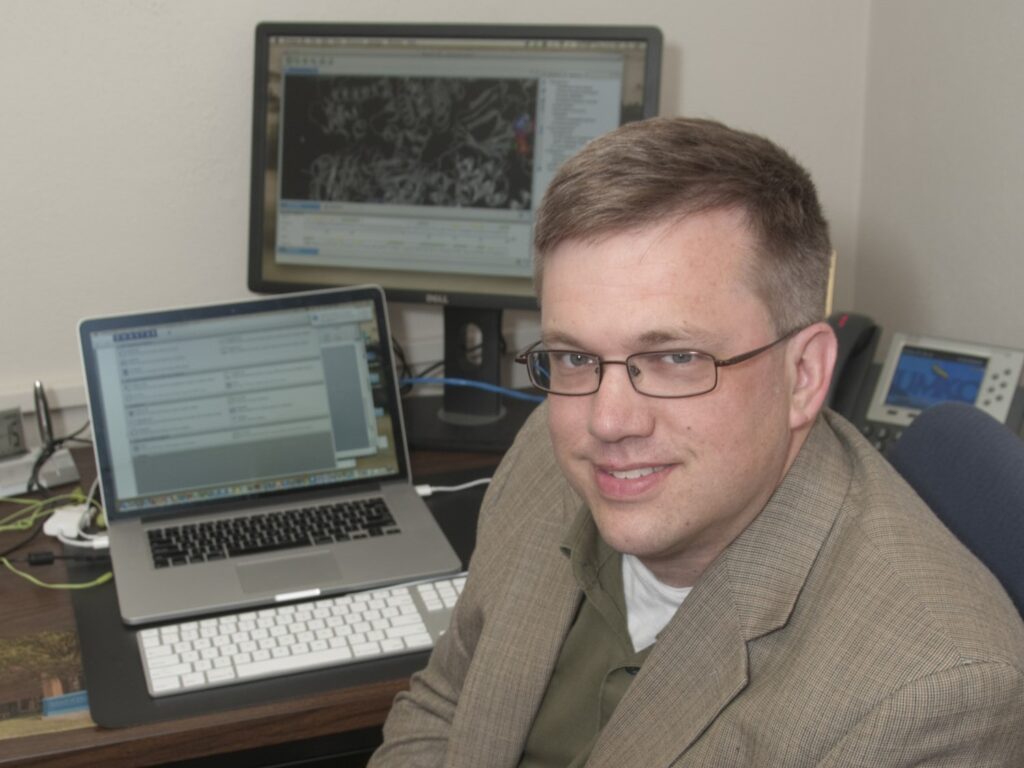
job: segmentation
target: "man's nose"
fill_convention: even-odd
[[[625,363],[603,362],[602,375],[599,391],[591,395],[588,429],[594,437],[604,442],[615,442],[630,437],[648,436],[653,429],[653,422],[650,399],[637,392],[633,386]]]

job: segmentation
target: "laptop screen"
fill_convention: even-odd
[[[167,510],[395,476],[404,472],[404,451],[395,403],[395,388],[380,298],[365,290],[333,292],[84,321],[81,334],[98,457],[108,512],[127,514]]]

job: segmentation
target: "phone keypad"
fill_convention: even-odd
[[[875,448],[884,454],[902,435],[904,427],[882,424],[874,422],[866,422],[861,425],[861,430],[864,435],[872,444]]]

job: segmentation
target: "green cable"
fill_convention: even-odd
[[[39,500],[15,498],[8,497],[0,500],[4,503],[20,504],[24,507],[9,514],[0,520],[0,533],[7,532],[23,531],[31,528],[41,519],[51,514],[57,507],[67,504],[81,504],[87,501],[87,497],[79,489],[71,493]],[[103,512],[98,500],[88,499],[90,506],[98,512]]]
[[[89,501],[91,507],[101,512],[101,507],[95,499],[87,499],[80,488],[71,493],[40,500],[7,497],[2,499],[3,503],[17,504],[24,507],[0,519],[0,533],[30,530],[39,524],[39,521],[51,515],[57,507],[70,503],[80,504]],[[84,589],[98,586],[111,580],[113,572],[107,572],[91,582],[72,584],[53,584],[45,582],[16,568],[6,557],[10,550],[0,557],[0,562],[11,572],[37,586],[49,589]],[[25,545],[38,533],[38,528],[34,534],[14,547],[15,549]]]
[[[84,589],[95,587],[112,580],[113,573],[109,571],[103,574],[96,579],[90,582],[63,584],[58,584],[44,582],[27,573],[21,571],[14,567],[6,557],[0,557],[0,561],[8,570],[35,585],[44,588],[61,590]]]

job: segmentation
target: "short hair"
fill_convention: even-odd
[[[823,319],[832,251],[828,230],[810,175],[786,152],[762,136],[739,131],[712,120],[677,118],[653,118],[628,124],[595,139],[560,167],[550,184],[536,215],[534,234],[534,280],[539,298],[545,259],[562,243],[574,240],[596,242],[605,237],[658,224],[667,220],[719,209],[740,209],[758,246],[758,257],[752,267],[752,289],[764,302],[779,334]]]

